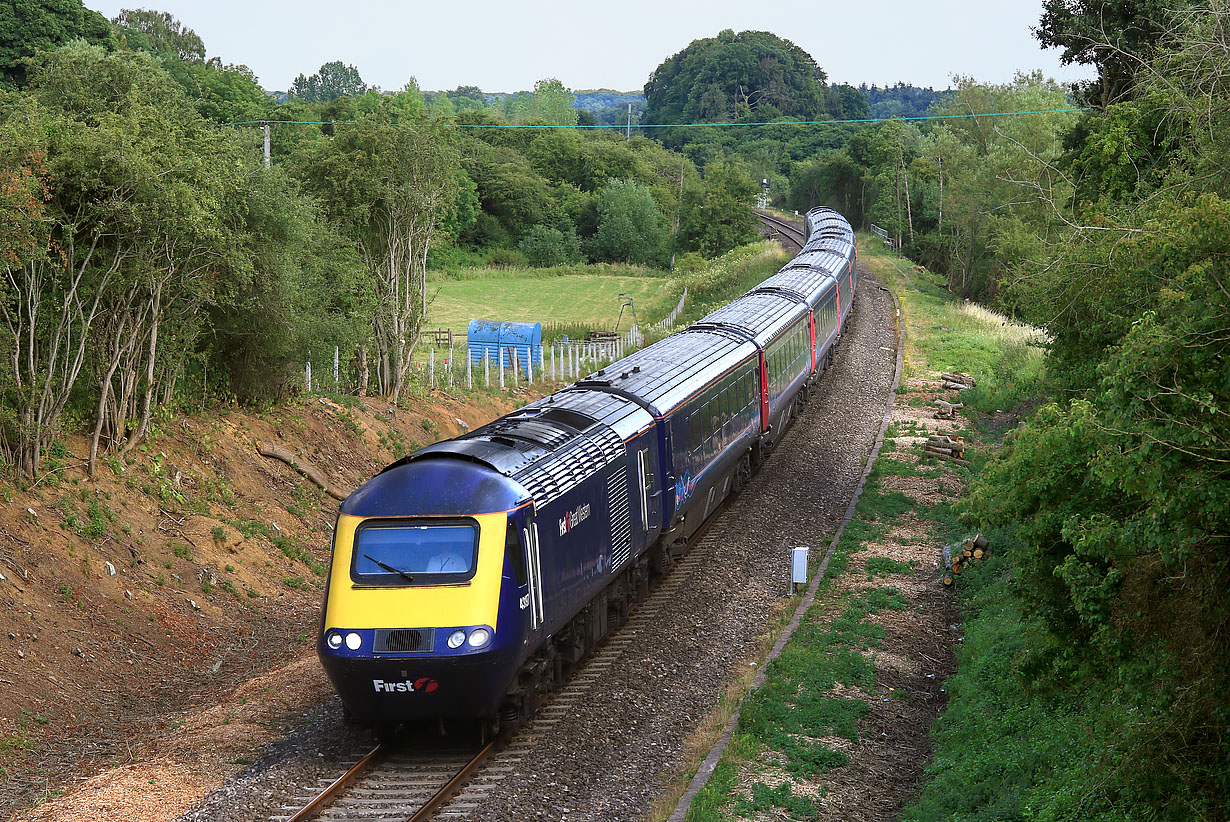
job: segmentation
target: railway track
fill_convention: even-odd
[[[271,817],[271,822],[340,822],[344,820],[383,819],[417,822],[431,818],[487,760],[496,745],[495,741],[478,750],[412,752],[394,742],[379,744],[334,781],[323,781],[316,795],[299,798],[305,805],[284,807],[282,812]]]
[[[789,248],[791,247],[800,252],[806,242],[805,230],[797,224],[774,216],[763,211],[756,210],[756,214],[762,223],[770,229],[770,239],[777,239]]]

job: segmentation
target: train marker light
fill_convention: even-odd
[[[356,632],[348,632],[345,637],[345,641],[347,648],[353,651],[357,650],[361,647],[362,641],[362,637]]]
[[[477,628],[471,632],[468,638],[469,645],[476,648],[484,645],[490,640],[490,633],[488,629],[484,628]]]
[[[331,631],[327,636],[326,641],[329,647],[335,650],[340,648],[343,642],[342,635],[336,631]]]
[[[449,647],[455,649],[461,646],[464,642],[466,638],[466,633],[462,630],[458,629],[451,633],[448,638],[447,643]]]

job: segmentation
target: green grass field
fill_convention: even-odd
[[[532,270],[521,272],[497,272],[495,276],[432,281],[428,283],[430,303],[426,328],[450,328],[454,334],[464,335],[471,319],[502,320],[548,324],[559,323],[597,328],[613,328],[620,313],[620,293],[627,293],[634,298],[637,315],[642,323],[658,319],[670,311],[674,303],[672,281],[664,277],[646,276],[623,276],[602,273],[547,276]],[[620,327],[626,329],[630,323],[626,312]]]

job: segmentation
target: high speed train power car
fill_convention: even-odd
[[[427,446],[387,467],[343,502],[337,522],[317,651],[350,716],[379,728],[405,723],[477,718],[489,728],[532,715],[542,693],[550,691],[606,632],[626,619],[630,605],[647,594],[650,578],[681,557],[688,538],[766,456],[833,355],[858,287],[855,238],[848,221],[832,209],[816,208],[806,215],[808,240],[801,254],[751,292],[687,328],[462,437]]]

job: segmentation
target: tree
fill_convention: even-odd
[[[1167,24],[1168,13],[1185,5],[1181,0],[1130,0],[1115,2],[1104,0],[1045,0],[1043,14],[1033,34],[1045,48],[1062,48],[1061,61],[1065,65],[1075,63],[1096,66],[1099,76],[1097,87],[1086,86],[1085,95],[1104,107],[1132,96],[1137,73],[1145,65]]]
[[[225,219],[242,253],[221,279],[211,313],[210,371],[228,376],[229,393],[243,401],[271,401],[285,395],[303,376],[303,363],[312,356],[330,359],[337,347],[343,362],[349,362],[371,331],[373,285],[353,244],[329,223],[319,208],[280,167],[274,166],[269,172],[245,175],[235,196],[228,198]]]
[[[597,231],[591,242],[593,256],[602,260],[626,262],[642,265],[649,265],[660,262],[666,237],[662,216],[648,188],[635,182],[611,179],[600,193],[596,203],[598,220]]]
[[[369,88],[362,80],[357,69],[351,65],[346,65],[339,61],[332,61],[322,65],[318,72],[309,77],[299,74],[289,90],[289,96],[311,103],[330,102],[342,97],[356,97],[365,93]]]
[[[757,238],[757,220],[751,206],[758,189],[753,179],[730,164],[711,165],[706,169],[704,189],[692,189],[685,200],[680,227],[680,240],[684,248],[698,250],[706,257],[713,258]]]
[[[450,132],[391,123],[371,115],[353,123],[324,144],[308,170],[311,184],[329,213],[356,244],[371,281],[374,299],[373,336],[377,358],[377,379],[381,394],[396,403],[406,386],[414,350],[427,308],[426,273],[428,251],[437,240],[440,226],[458,202],[460,178],[457,173],[460,157]]]
[[[528,114],[530,120],[548,125],[572,127],[577,124],[577,112],[573,107],[573,95],[557,78],[542,79],[535,83],[532,100]]]
[[[10,0],[0,5],[0,79],[21,84],[25,81],[26,72],[22,61],[35,56],[38,52],[49,50],[77,38],[83,38],[90,43],[105,46],[113,45],[111,27],[102,15],[85,7],[80,0]]]
[[[517,246],[525,255],[530,264],[537,267],[559,266],[583,261],[578,237],[573,229],[562,230],[552,226],[538,224],[531,228]]]
[[[767,32],[723,30],[717,37],[693,41],[687,48],[669,58],[654,70],[644,88],[647,101],[644,123],[667,124],[690,122],[734,121],[747,116],[758,118],[771,108],[774,114],[808,120],[827,118],[824,89],[825,75],[810,55],[794,44]]]
[[[204,62],[206,51],[202,40],[193,30],[186,27],[170,13],[144,9],[122,9],[112,21],[119,34],[130,39],[130,45],[139,50],[146,50],[161,57],[190,62]]]

